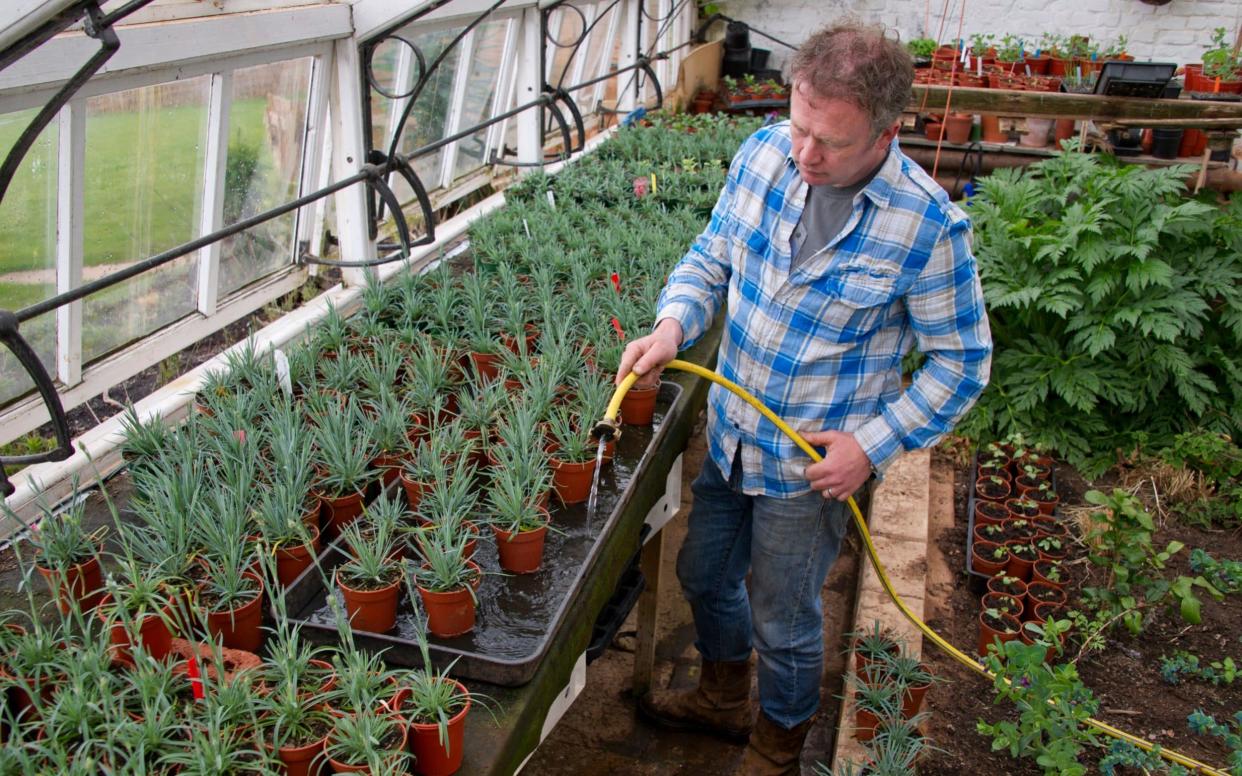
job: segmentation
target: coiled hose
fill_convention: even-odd
[[[934,644],[958,662],[990,680],[994,680],[994,675],[972,657],[958,649],[932,629],[911,611],[894,588],[880,559],[864,518],[854,499],[850,496],[848,503],[869,558],[883,587],[902,614]],[[822,461],[822,456],[791,427],[742,387],[715,372],[693,363],[675,359],[668,362],[664,367],[687,372],[720,385],[742,399],[774,424],[793,441],[815,462]],[[1091,718],[1085,723],[1107,736],[1127,742],[1145,751],[1157,751],[1160,756],[1189,769],[1212,776],[1231,776],[1227,771],[1214,768],[1173,750],[1157,747],[1149,741],[1114,727],[1104,722]],[[623,397],[640,377],[635,372],[625,377],[617,388],[606,410],[605,422],[615,425]]]

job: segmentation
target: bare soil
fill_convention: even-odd
[[[1100,702],[1099,720],[1219,768],[1226,761],[1227,751],[1217,740],[1191,734],[1186,717],[1199,708],[1222,721],[1242,709],[1242,683],[1219,687],[1192,678],[1174,686],[1164,682],[1159,673],[1161,657],[1183,648],[1207,662],[1242,655],[1242,596],[1234,595],[1217,602],[1204,594],[1201,625],[1187,625],[1177,612],[1162,607],[1150,612],[1145,629],[1135,638],[1120,626],[1111,631],[1105,649],[1085,654],[1077,665],[1084,682]],[[934,686],[927,699],[931,717],[928,733],[937,750],[918,767],[922,775],[959,776],[964,773],[1041,774],[1043,770],[1030,759],[1015,760],[1006,751],[992,752],[990,739],[976,732],[977,720],[1017,719],[1013,709],[994,705],[992,687],[984,680],[937,650],[926,650],[926,659],[934,672],[950,681]],[[947,595],[929,596],[929,624],[956,645],[973,653],[978,631],[979,595],[970,588],[964,571],[967,523],[967,466],[958,464],[954,475],[955,513],[952,528],[930,537],[928,553],[939,553],[957,578]],[[1187,545],[1169,565],[1168,574],[1189,573],[1188,560],[1192,548],[1203,548],[1217,560],[1242,558],[1242,530],[1208,530],[1181,525],[1173,508],[1155,536],[1154,544],[1161,548],[1174,539]],[[1088,564],[1083,547],[1076,542],[1070,556],[1071,581],[1067,588],[1070,609],[1080,604],[1082,587],[1104,584],[1103,571]],[[1089,484],[1069,466],[1057,464],[1057,476],[1063,506],[1081,505],[1087,489],[1113,487],[1108,479]],[[1092,773],[1102,750],[1085,755],[1083,761]],[[1070,657],[1076,656],[1078,644],[1071,640]],[[946,464],[947,454],[937,450],[939,460]]]

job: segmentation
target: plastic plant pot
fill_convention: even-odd
[[[506,571],[518,574],[526,574],[536,572],[541,564],[548,527],[546,525],[534,530],[512,533],[493,526],[500,565]]]
[[[977,650],[978,656],[986,656],[990,645],[999,640],[1002,644],[1019,638],[1022,623],[1014,616],[1002,613],[990,613],[985,609],[978,617],[979,629],[979,636]]]
[[[395,625],[400,583],[399,578],[391,583],[375,590],[354,589],[342,582],[338,576],[336,583],[342,594],[346,611],[352,630],[379,633],[387,632]]]
[[[257,591],[253,598],[237,607],[226,611],[207,613],[207,628],[213,638],[219,638],[225,647],[256,653],[261,648],[264,640],[264,634],[261,628],[263,611],[264,584],[260,576],[247,571],[243,576],[252,580],[257,585]]]
[[[998,573],[1005,569],[1008,562],[1009,554],[1007,548],[1003,545],[994,543],[977,541],[973,545],[972,549],[971,568],[976,572],[990,576]],[[996,557],[997,551],[1002,551],[1003,557]]]
[[[79,609],[84,612],[94,609],[103,597],[102,573],[99,559],[96,555],[83,562],[77,564],[62,572],[36,564],[37,570],[44,579],[49,589],[57,601],[58,608],[62,614],[67,614],[70,610],[72,602],[76,602]]]
[[[1003,574],[999,574],[990,578],[987,583],[987,591],[1009,595],[1023,602],[1027,591],[1027,583],[1019,578]]]
[[[964,144],[969,142],[971,130],[973,123],[973,114],[949,113],[944,122],[946,141],[953,144]]]
[[[1009,511],[1001,502],[980,499],[975,502],[975,518],[976,526],[986,524],[1000,525],[1009,518]]]
[[[364,506],[364,492],[359,492],[339,497],[332,497],[324,496],[323,500],[327,507],[328,527],[327,533],[331,538],[339,534],[340,529],[357,519],[362,513]]]
[[[465,686],[454,680],[460,694],[465,697],[465,705],[447,721],[447,750],[440,740],[439,725],[434,723],[423,723],[412,721],[410,725],[410,736],[412,749],[416,759],[415,773],[425,776],[449,776],[461,769],[464,753],[464,734],[466,722],[471,706],[470,696]]]
[[[566,462],[554,457],[550,460],[553,471],[553,486],[558,496],[564,504],[573,504],[586,502],[589,498],[596,463],[594,459],[581,463]]]
[[[171,610],[166,607],[161,615],[153,613],[145,615],[138,625],[138,640],[148,654],[157,660],[163,660],[172,652],[172,635],[167,623],[171,618]],[[108,624],[111,643],[116,647],[119,656],[126,659],[130,656],[133,645],[129,632],[122,621],[110,621],[113,610],[111,595],[105,595],[96,610],[101,620]]]
[[[277,565],[277,577],[281,587],[288,587],[311,565],[320,548],[320,532],[318,526],[309,526],[311,540],[309,544],[277,547],[274,553]]]
[[[476,603],[472,588],[476,588],[482,577],[477,565],[472,560],[468,565],[477,573],[471,586],[463,585],[450,591],[440,592],[428,590],[419,585],[418,590],[428,617],[428,630],[434,635],[441,638],[450,638],[464,634],[474,629],[476,617]]]
[[[1007,545],[1009,552],[1009,557],[1006,567],[1006,575],[1015,576],[1025,581],[1029,580],[1032,566],[1039,557],[1031,544],[1018,544]]]
[[[652,425],[660,385],[643,388],[634,387],[629,390],[623,398],[620,409],[622,421],[627,425],[642,426]]]

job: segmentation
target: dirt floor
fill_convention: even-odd
[[[602,657],[587,667],[587,686],[562,720],[531,758],[523,772],[545,776],[579,776],[583,774],[693,774],[705,776],[732,774],[740,762],[743,747],[705,736],[663,731],[638,718],[631,690],[635,621],[633,613],[612,646]],[[675,577],[675,559],[687,529],[685,520],[692,497],[689,484],[698,471],[705,452],[701,428],[692,439],[683,459],[682,511],[666,528],[658,624],[658,641],[654,682],[661,687],[690,687],[696,681],[698,661],[691,615]],[[860,554],[856,536],[852,533],[824,588],[826,666],[819,716],[804,748],[803,771],[809,775],[817,762],[831,763],[841,685],[843,634],[851,620]]]
[[[1222,766],[1228,753],[1215,741],[1190,733],[1186,716],[1198,707],[1222,720],[1242,709],[1242,690],[1237,685],[1218,687],[1193,679],[1174,687],[1159,677],[1160,657],[1185,648],[1208,662],[1242,654],[1242,596],[1228,596],[1219,603],[1203,594],[1202,624],[1190,627],[1177,614],[1160,607],[1151,613],[1151,621],[1137,638],[1120,628],[1113,630],[1105,649],[1085,655],[1078,666],[1085,685],[1092,689],[1102,708],[1097,717],[1112,725],[1211,764]],[[1031,760],[1015,760],[1005,752],[991,752],[991,741],[975,731],[977,720],[995,721],[1016,715],[992,704],[992,687],[973,673],[932,650],[925,653],[934,672],[950,681],[934,687],[928,697],[931,718],[929,732],[933,745],[940,749],[919,766],[920,774],[954,776],[968,773],[1039,774],[1043,771]],[[942,556],[951,579],[935,572],[929,580],[928,623],[958,646],[972,651],[977,640],[978,596],[968,588],[964,571],[967,491],[965,466],[957,466],[955,484],[955,509],[951,520],[933,517],[932,540],[927,553]],[[1153,544],[1162,549],[1173,538],[1187,545],[1170,565],[1169,573],[1187,573],[1190,549],[1203,547],[1217,560],[1242,558],[1242,536],[1239,531],[1204,530],[1182,526],[1171,515],[1158,530]],[[1087,562],[1080,546],[1071,567],[1070,607],[1084,585],[1102,585],[1104,575]],[[1083,504],[1082,494],[1092,486],[1071,469],[1059,465],[1057,472],[1063,505]],[[938,452],[933,462],[933,475],[955,469],[948,456]],[[1112,487],[1106,482],[1095,487]]]

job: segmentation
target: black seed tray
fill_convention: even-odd
[[[454,676],[508,686],[517,686],[529,682],[562,625],[582,586],[588,582],[604,541],[613,531],[635,495],[635,485],[645,477],[652,452],[662,441],[670,420],[681,411],[681,386],[666,381],[661,386],[652,427],[624,426],[611,464],[606,463],[600,477],[597,515],[589,516],[586,504],[564,506],[553,497],[552,522],[540,570],[528,575],[506,575],[501,572],[490,530],[484,530],[475,559],[485,574],[477,594],[479,603],[474,631],[452,639],[430,638],[431,656],[441,669],[454,661]],[[313,565],[287,590],[286,601],[291,621],[302,626],[303,637],[321,643],[338,644],[339,636],[326,596],[336,594]],[[396,627],[385,633],[353,632],[354,643],[361,649],[384,652],[385,661],[394,665],[421,666],[422,660],[416,639],[417,625],[423,618],[421,604],[402,591]],[[343,559],[343,553],[330,545],[319,555],[319,566],[330,580],[333,570]],[[652,474],[663,482],[666,472]],[[624,549],[628,556],[638,548]]]

